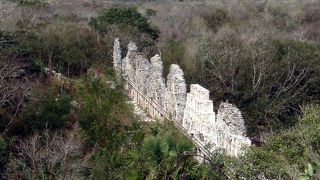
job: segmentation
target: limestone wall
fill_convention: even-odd
[[[213,110],[213,102],[209,98],[209,91],[201,86],[197,84],[192,84],[190,87],[190,93],[187,94],[187,98],[186,107],[184,111],[183,126],[187,131],[187,132],[193,136],[205,145],[211,151],[215,150],[219,148],[225,150],[227,154],[237,156],[243,146],[250,146],[251,144],[250,140],[246,136],[246,129],[244,125],[244,120],[239,110],[231,104],[223,102],[220,105],[217,116]]]
[[[233,105],[225,102],[221,103],[217,115],[213,110],[213,103],[209,98],[209,91],[203,87],[197,84],[191,84],[189,93],[187,93],[187,89],[182,69],[177,65],[173,63],[170,67],[170,71],[166,79],[163,78],[163,67],[160,55],[156,55],[150,59],[150,61],[137,52],[136,44],[131,41],[128,45],[128,50],[126,56],[122,59],[119,39],[115,39],[114,44],[113,58],[114,68],[118,75],[122,75],[125,80],[125,87],[130,97],[143,108],[153,117],[162,119],[166,118],[174,121],[176,125],[194,140],[199,147],[211,152],[217,149],[223,149],[227,154],[237,156],[241,151],[242,147],[251,145],[251,141],[246,136],[246,130],[241,112]]]

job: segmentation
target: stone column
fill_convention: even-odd
[[[135,81],[134,80],[136,69],[136,59],[138,55],[137,52],[137,48],[135,43],[134,42],[130,42],[128,45],[128,51],[125,58],[122,59],[122,73],[123,77],[130,79],[131,81]]]
[[[121,50],[119,38],[115,38],[114,42],[113,53],[113,66],[115,71],[118,78],[120,78],[121,72],[122,67],[121,69],[122,64],[121,61],[122,61],[121,58],[122,60],[121,54]]]
[[[246,128],[244,122],[244,120],[239,109],[229,103],[224,102],[220,104],[217,116],[217,122],[221,129],[223,129],[233,134],[245,137],[246,135]]]
[[[147,93],[148,93],[148,96],[152,98],[154,102],[158,103],[161,107],[165,109],[165,98],[166,90],[165,81],[162,75],[163,73],[163,67],[161,59],[159,55],[157,53],[155,56],[151,58],[150,72],[149,79],[149,85]]]
[[[172,118],[182,124],[182,121],[185,107],[186,103],[186,85],[183,72],[179,66],[175,64],[171,64],[170,71],[167,78],[167,85],[166,102],[167,108],[166,106],[167,111],[171,114]]]

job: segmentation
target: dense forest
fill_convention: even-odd
[[[152,0],[113,0],[0,0],[0,179],[303,179],[320,179],[320,2],[309,0],[302,1],[246,0],[202,0],[196,1]],[[134,112],[134,107],[130,104],[121,79],[116,78],[112,66],[113,40],[116,36],[121,39],[124,54],[129,41],[136,42],[140,52],[149,58],[157,53],[161,55],[164,66],[164,76],[168,74],[170,64],[179,64],[183,70],[188,84],[197,83],[208,89],[216,109],[221,101],[227,101],[239,107],[245,120],[248,135],[254,144],[237,157],[230,157],[221,150],[217,150],[210,159],[202,163],[198,162],[195,145],[168,121],[158,121],[146,122]],[[52,70],[60,74],[55,76]]]

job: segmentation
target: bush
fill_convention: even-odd
[[[299,171],[301,172],[307,168],[309,162],[313,162],[313,164],[319,164],[319,147],[320,137],[319,133],[320,129],[320,105],[309,105],[303,108],[303,114],[298,118],[298,122],[296,126],[278,133],[274,133],[270,134],[265,143],[260,147],[253,146],[248,149],[244,155],[239,157],[239,159],[235,158],[230,158],[225,161],[225,174],[232,179],[236,179],[240,177],[243,177],[247,179],[254,179],[259,176],[263,175],[268,179],[280,178],[289,179],[298,179]],[[315,173],[314,177],[317,179],[319,175]]]
[[[181,65],[183,62],[184,55],[185,51],[182,40],[175,41],[173,40],[168,40],[165,45],[166,46],[162,47],[162,51],[166,52],[166,53],[162,55],[162,59],[164,68],[164,77],[166,77],[169,72],[170,66],[172,64],[177,64]]]
[[[146,9],[145,12],[146,16],[150,17],[151,16],[155,16],[157,12],[155,11],[157,10],[150,9]]]
[[[121,91],[109,88],[104,84],[98,80],[92,80],[85,84],[80,85],[78,88],[78,99],[80,103],[80,109],[78,110],[80,127],[84,129],[89,139],[92,144],[98,143],[105,146],[112,145],[112,143],[119,134],[121,132],[125,131],[126,128],[129,128],[134,121],[135,118],[132,113],[132,110],[129,105],[127,105],[125,101],[125,97]]]
[[[88,179],[88,172],[90,165],[89,160],[91,156],[90,150],[82,153],[83,141],[77,137],[77,128],[69,132],[60,131],[51,133],[47,130],[40,134],[36,133],[30,137],[19,139],[14,147],[15,154],[10,158],[7,169],[6,178],[11,179]]]
[[[226,11],[222,9],[216,9],[214,13],[208,16],[204,17],[205,21],[206,19],[207,25],[208,27],[214,31],[217,31],[219,27],[223,26],[222,25],[228,21],[228,15]]]
[[[64,24],[59,27],[55,29],[49,29],[48,32],[41,33],[37,33],[19,34],[18,40],[21,41],[24,47],[29,54],[31,58],[47,68],[51,68],[57,72],[65,74],[69,77],[74,77],[85,74],[92,64],[97,63],[105,62],[105,56],[101,56],[102,52],[105,51],[104,46],[100,46],[97,40],[95,33],[86,28],[77,25],[71,24]],[[100,43],[104,43],[102,39]]]
[[[0,107],[0,133],[4,131],[6,127],[6,126],[10,121],[10,120],[6,111],[6,110]]]
[[[126,52],[126,45],[132,41],[136,43],[139,51],[149,58],[155,54],[159,50],[155,46],[156,39],[159,37],[159,31],[157,27],[152,27],[148,21],[148,18],[144,17],[135,7],[128,8],[112,8],[105,10],[100,16],[91,19],[88,25],[104,38],[101,39],[108,39],[108,47],[111,48],[107,50],[110,58],[112,54],[113,41],[115,37],[119,37],[121,40],[121,42],[124,46],[122,52]]]
[[[35,131],[40,131],[46,128],[53,130],[60,129],[67,126],[68,124],[66,117],[71,111],[71,105],[70,103],[71,99],[70,95],[66,94],[57,94],[55,87],[50,87],[54,89],[48,89],[47,92],[41,92],[38,98],[34,101],[29,104],[22,115],[22,119],[26,132]]]
[[[135,28],[139,30],[140,32],[148,34],[153,40],[157,39],[159,36],[159,31],[156,27],[151,27],[146,17],[142,16],[142,14],[138,12],[137,8],[133,7],[129,8],[112,8],[105,10],[103,14],[100,16],[96,18],[92,18],[89,24],[94,29],[98,32],[102,34],[107,34],[108,26],[113,25],[113,24],[118,26],[122,29],[128,28]]]
[[[284,177],[285,171],[283,166],[279,158],[275,152],[271,151],[261,148],[253,146],[249,149],[245,155],[238,158],[230,158],[225,161],[225,172],[227,177],[231,179],[257,179],[257,177],[264,177],[268,179],[276,179],[280,177]]]
[[[260,131],[268,131],[271,129],[277,131],[282,128],[288,128],[296,123],[296,114],[300,113],[300,105],[309,102],[318,103],[320,99],[319,94],[320,90],[316,84],[320,83],[319,60],[318,62],[320,47],[318,44],[284,39],[275,39],[268,37],[249,43],[245,43],[232,31],[226,30],[215,39],[207,49],[203,57],[200,74],[199,72],[197,82],[210,90],[213,99],[217,104],[222,100],[234,103],[241,110],[245,120],[249,136],[259,136]]]
[[[48,5],[48,3],[43,0],[11,0],[14,1],[21,5],[35,7],[44,7]]]
[[[213,177],[217,178],[217,175],[212,171],[204,164],[200,165],[195,161],[194,156],[195,158],[194,146],[190,140],[180,135],[177,136],[170,133],[170,131],[162,132],[155,136],[151,135],[147,136],[144,140],[141,148],[131,150],[128,154],[127,160],[128,168],[129,168],[127,176],[128,178],[141,179],[155,178],[158,179],[204,179]]]

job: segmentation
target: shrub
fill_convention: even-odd
[[[167,131],[166,133],[162,132],[156,136],[152,135],[147,136],[143,141],[142,148],[136,149],[131,150],[128,154],[127,160],[129,169],[127,176],[132,177],[143,179],[147,179],[152,177],[158,179],[204,179],[208,178],[217,177],[215,173],[209,170],[209,168],[205,165],[198,165],[194,158],[194,146],[190,140],[182,136],[176,136]]]
[[[319,96],[319,89],[317,85],[320,81],[319,76],[319,56],[320,46],[317,44],[284,39],[275,39],[268,37],[249,43],[244,43],[235,33],[235,31],[225,31],[213,41],[204,54],[202,62],[202,72],[198,74],[198,78],[197,83],[202,84],[209,89],[216,103],[218,103],[222,100],[227,100],[237,105],[242,112],[247,126],[249,136],[257,136],[261,131],[276,130],[293,126],[296,122],[296,114],[300,114],[300,105],[304,103],[311,102],[316,103],[320,100]]]
[[[44,129],[47,125],[51,130],[60,129],[67,125],[67,121],[65,117],[66,115],[70,113],[71,108],[70,101],[70,96],[66,95],[61,95],[61,96],[54,98],[49,98],[45,100],[39,104],[35,104],[30,106],[27,111],[28,111],[25,115],[24,120],[27,126],[34,130],[39,130]]]
[[[18,40],[21,41],[24,47],[29,54],[31,58],[48,68],[51,68],[57,72],[65,74],[69,76],[74,77],[81,75],[87,71],[93,63],[98,63],[105,62],[105,57],[101,56],[102,51],[105,51],[104,46],[100,46],[95,34],[88,29],[77,25],[71,24],[64,24],[56,28],[49,28],[48,32],[20,34]],[[102,40],[101,43],[105,43]]]
[[[43,7],[48,6],[48,3],[43,0],[11,0],[14,1],[21,5],[35,7]]]
[[[10,120],[6,111],[6,110],[0,107],[0,132],[3,132],[5,129],[7,125],[10,121]]]
[[[146,16],[150,17],[151,16],[155,16],[157,12],[156,10],[150,9],[146,9],[145,12]]]
[[[80,109],[78,110],[80,127],[84,129],[89,139],[92,144],[98,143],[104,146],[108,145],[112,146],[112,143],[119,134],[127,128],[133,123],[135,118],[132,113],[130,106],[126,104],[124,96],[121,91],[109,88],[104,84],[98,80],[92,80],[85,84],[82,84],[78,89],[78,99],[80,103]]]
[[[173,64],[177,64],[181,65],[183,62],[184,55],[185,51],[182,40],[175,41],[173,40],[168,40],[165,45],[166,46],[162,47],[162,51],[166,52],[166,53],[162,55],[162,59],[164,68],[164,77],[166,77],[169,72],[170,65]]]
[[[216,9],[214,13],[210,15],[205,17],[205,19],[207,23],[208,27],[214,31],[217,31],[219,27],[223,26],[222,25],[228,21],[228,15],[226,11],[222,9]]]
[[[157,51],[157,47],[155,45],[156,40],[159,36],[159,31],[157,27],[152,27],[148,21],[148,18],[144,17],[134,6],[129,8],[111,8],[106,10],[99,16],[90,20],[89,26],[105,38],[109,39],[107,43],[109,44],[110,49],[108,49],[110,58],[112,54],[113,40],[114,37],[119,37],[121,40],[121,44],[125,45],[132,41],[136,43],[139,51],[143,53],[149,58],[154,55]],[[126,52],[126,47],[125,46],[122,52]]]
[[[148,34],[153,40],[157,39],[159,36],[159,30],[156,28],[151,26],[146,17],[142,16],[135,7],[131,7],[129,8],[112,8],[105,10],[103,14],[100,16],[96,18],[92,18],[89,24],[94,29],[98,32],[102,34],[107,34],[108,26],[112,25],[116,25],[120,27],[120,29],[131,28],[135,28],[139,30],[140,32]]]
[[[278,153],[254,146],[249,149],[245,155],[238,158],[230,158],[225,161],[225,172],[227,177],[231,179],[255,179],[262,176],[268,179],[276,179],[285,175],[285,171],[277,154]]]
[[[40,134],[35,134],[30,137],[19,139],[18,143],[15,146],[13,151],[18,152],[12,156],[8,165],[6,176],[9,179],[88,179],[88,172],[90,165],[89,160],[91,156],[91,152],[89,151],[82,153],[83,141],[77,137],[77,129],[74,130],[69,132],[60,131],[60,132],[51,133],[47,130]]]
[[[261,147],[252,146],[247,149],[246,153],[238,158],[230,158],[225,160],[224,168],[227,176],[232,179],[243,177],[247,179],[254,179],[262,175],[268,179],[280,178],[289,179],[298,179],[299,173],[306,169],[310,169],[308,163],[312,161],[312,164],[319,164],[319,147],[320,137],[319,133],[320,127],[320,105],[308,105],[303,108],[303,114],[298,118],[298,122],[295,127],[275,133],[270,134],[265,143]],[[316,180],[319,175],[315,174],[314,176]],[[313,174],[311,173],[307,175]]]
[[[66,94],[67,93],[61,94],[57,94],[55,87],[51,87],[52,89],[48,88],[47,92],[41,92],[36,100],[30,103],[26,108],[22,115],[22,120],[26,129],[26,132],[35,131],[40,131],[47,128],[54,130],[60,129],[68,125],[68,120],[67,122],[66,116],[70,113],[71,109],[71,105],[70,103],[71,99],[70,95]]]

